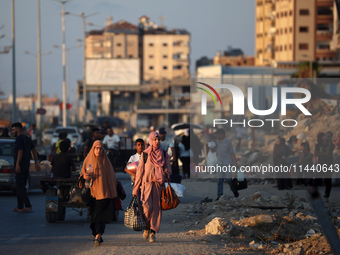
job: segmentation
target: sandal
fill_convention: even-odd
[[[100,246],[100,241],[101,240],[95,239],[93,243],[95,247],[96,246]]]
[[[27,213],[31,211],[32,209],[32,207],[26,207],[22,209],[18,209],[18,212],[23,213]]]
[[[100,237],[99,241],[98,239],[94,239],[94,243],[93,241],[94,245],[95,246],[100,246],[100,245],[103,241],[102,237]]]

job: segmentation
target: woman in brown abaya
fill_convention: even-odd
[[[85,180],[91,180],[92,184],[90,188],[91,194],[95,199],[90,205],[89,209],[91,221],[90,227],[95,238],[94,243],[95,246],[99,246],[103,242],[102,235],[104,232],[106,223],[111,222],[113,217],[114,203],[114,198],[117,197],[117,185],[115,172],[107,156],[104,151],[104,144],[98,140],[94,142],[94,143],[90,151],[85,159],[81,173]],[[91,174],[86,173],[86,169],[90,164],[93,169],[93,173]]]

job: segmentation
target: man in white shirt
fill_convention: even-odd
[[[109,152],[108,156],[110,160],[113,167],[115,166],[115,161],[118,156],[119,158],[120,151],[120,147],[121,145],[119,136],[115,134],[114,133],[111,127],[107,129],[107,134],[104,138],[103,143],[107,148],[109,151]]]
[[[171,153],[170,158],[171,156],[171,162],[174,162],[176,160],[176,156],[174,144],[172,140],[166,137],[166,133],[167,133],[165,128],[163,127],[162,126],[159,130],[160,138],[160,144],[163,150],[164,151],[168,152],[169,147],[171,149]]]

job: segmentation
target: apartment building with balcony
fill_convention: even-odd
[[[126,64],[130,71],[134,73],[138,73],[138,82],[132,86],[121,83],[119,77],[111,84],[105,84],[108,86],[102,86],[102,84],[87,84],[88,91],[98,93],[98,105],[100,109],[96,111],[95,115],[114,115],[118,107],[120,107],[120,112],[129,111],[134,108],[136,114],[140,114],[138,118],[147,118],[151,124],[157,126],[159,122],[162,122],[158,117],[150,116],[157,112],[165,118],[169,120],[173,117],[178,121],[185,121],[189,115],[190,68],[190,33],[184,29],[168,29],[164,26],[153,23],[150,18],[144,15],[139,20],[137,25],[131,23],[124,20],[112,23],[112,19],[108,19],[105,27],[100,30],[93,30],[88,32],[86,40],[86,61],[96,60],[115,60],[121,66]],[[109,73],[113,70],[106,69],[104,75],[110,76],[113,82],[115,76],[119,76],[119,74]],[[138,60],[138,66],[130,64],[129,60]],[[166,112],[176,116],[165,117]],[[146,104],[146,102],[152,102],[153,107]],[[139,69],[138,72],[130,68]],[[78,86],[82,88],[81,81]],[[131,104],[136,104],[132,107],[131,108]],[[158,108],[152,110],[150,108]],[[105,70],[105,63],[103,67]]]
[[[273,64],[284,66],[301,61],[317,61],[323,65],[331,65],[339,61],[338,54],[337,40],[338,21],[337,8],[334,0],[278,0],[274,1],[268,0],[256,0],[256,40],[255,64],[262,66]],[[271,25],[264,20],[269,20],[269,13],[271,18]],[[268,40],[270,35],[271,41]]]
[[[270,61],[274,58],[275,20],[275,2],[271,0],[256,0],[256,5],[255,10],[256,14],[255,31],[255,66],[266,66],[270,65]]]

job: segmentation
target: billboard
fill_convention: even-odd
[[[120,86],[122,85],[127,86],[131,85],[135,86],[140,84],[140,63],[139,59],[86,59],[86,81],[87,85],[110,86]]]

